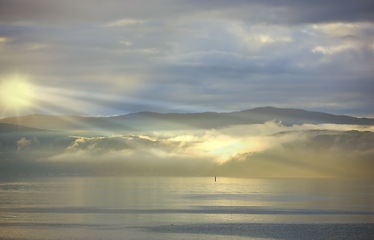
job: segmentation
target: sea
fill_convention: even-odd
[[[163,239],[279,239],[284,240],[313,239],[374,239],[374,180],[354,179],[255,179],[247,178],[199,177],[66,177],[19,177],[0,179],[0,239],[31,240],[89,239],[93,240],[104,239]]]

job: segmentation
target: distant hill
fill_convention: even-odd
[[[273,120],[280,121],[285,125],[302,124],[306,123],[315,124],[329,123],[336,124],[374,125],[374,119],[368,118],[360,118],[343,115],[335,115],[326,113],[307,111],[299,109],[266,107],[261,107],[248,110],[236,112],[219,113],[215,112],[193,113],[171,113],[141,112],[124,115],[107,117],[91,117],[46,115],[36,114],[19,117],[11,117],[0,119],[0,123],[17,124],[32,128],[70,130],[81,130],[90,129],[134,131],[180,130],[189,129],[209,129],[241,124],[258,124]]]
[[[22,132],[31,132],[42,131],[46,131],[42,129],[33,128],[20,125],[4,123],[0,123],[0,133],[5,133]]]

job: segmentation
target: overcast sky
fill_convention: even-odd
[[[112,115],[143,111],[173,112],[234,111],[263,106],[288,107],[360,116],[374,116],[374,0],[229,0],[174,0],[100,1],[68,0],[62,1],[40,0],[0,0],[0,84],[7,81],[15,75],[23,75],[34,87],[36,101],[21,113],[77,114],[82,115]],[[3,115],[10,115],[11,111],[2,111]]]

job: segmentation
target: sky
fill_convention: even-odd
[[[264,106],[287,107],[358,116],[374,116],[374,1],[370,0],[303,0],[246,0],[216,1],[178,0],[99,1],[71,0],[62,1],[46,0],[0,0],[0,117],[37,113],[94,116],[118,115],[142,111],[171,112],[199,112],[208,111],[229,112]]]

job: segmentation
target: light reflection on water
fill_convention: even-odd
[[[108,239],[121,239],[124,234],[130,234],[135,240],[150,236],[154,239],[165,239],[165,234],[172,239],[187,237],[181,233],[148,232],[144,230],[150,227],[196,224],[261,223],[374,223],[374,183],[370,181],[346,179],[253,179],[218,178],[216,183],[213,178],[123,177],[47,177],[43,178],[27,178],[0,182],[0,237],[6,237],[32,239],[45,239],[88,238],[99,239],[104,236]],[[46,232],[43,238],[35,229]]]

